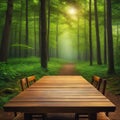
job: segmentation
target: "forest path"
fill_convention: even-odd
[[[59,74],[60,75],[77,75],[77,73],[75,69],[75,64],[71,63],[66,63],[68,64],[64,64],[62,68],[60,69]]]

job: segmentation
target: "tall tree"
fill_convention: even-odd
[[[106,32],[106,0],[104,0],[104,64],[108,63],[107,62],[107,45]]]
[[[37,42],[36,35],[36,16],[35,12],[36,13],[34,8],[34,49],[35,47],[34,53],[36,57],[37,55],[37,49],[36,42],[37,44],[36,40]]]
[[[39,55],[41,58],[41,0],[39,0],[39,7],[40,5],[39,10]]]
[[[95,17],[95,21],[96,33],[96,37],[97,51],[97,64],[101,65],[102,63],[101,59],[101,55],[100,42],[99,32],[99,28],[98,15],[97,2],[97,0],[94,0],[94,5]]]
[[[16,45],[18,38],[17,40],[18,35],[17,37],[18,31],[18,24],[16,22],[15,24],[14,27],[15,25],[14,32],[14,42]],[[18,47],[14,47],[14,57],[18,57],[18,53],[17,55],[18,51]]]
[[[23,4],[22,0],[19,2],[21,2],[20,15],[20,20],[19,33],[19,45],[23,42],[21,41],[22,39],[21,40],[22,32],[22,21],[23,13],[22,8],[23,10]],[[23,56],[22,55],[21,51],[22,52],[21,50],[21,46],[19,46],[19,57]]]
[[[78,57],[77,55],[79,61],[80,59],[80,52],[79,54],[80,48],[79,44],[80,42],[80,30],[79,26],[80,28],[79,21],[79,14],[78,16],[77,20],[78,18],[77,23],[77,44],[78,46],[77,47],[78,51],[77,49],[78,53]]]
[[[111,74],[115,73],[114,64],[114,60],[113,47],[113,43],[112,28],[112,20],[111,5],[111,0],[106,0],[107,6],[107,32],[108,46],[108,73]]]
[[[49,53],[49,44],[50,40],[49,42],[50,35],[49,37],[50,29],[50,15],[51,11],[50,2],[52,0],[48,0],[48,27],[47,40],[47,47],[48,57],[48,61],[50,56]]]
[[[2,38],[0,50],[0,61],[5,62],[7,61],[8,54],[9,44],[9,39],[11,24],[12,19],[13,7],[13,0],[8,0],[7,3],[7,8],[6,15],[5,24],[3,30]]]
[[[28,44],[28,0],[26,0],[26,37],[25,42],[27,46]],[[28,49],[26,49],[25,53],[25,57],[29,56],[28,55]]]
[[[57,18],[56,23],[56,56],[58,59],[59,55],[59,49],[58,42],[59,30],[59,14],[57,10],[57,14],[56,18],[57,16],[56,20]]]
[[[91,19],[92,21],[91,16],[91,7],[92,3],[91,5],[92,1],[90,0],[89,1],[89,41],[90,55],[90,65],[94,64],[93,63],[93,59],[92,61],[93,56],[92,49],[92,23]]]
[[[119,52],[120,50],[119,37],[119,23],[117,23],[116,28],[117,26],[116,30],[117,28],[116,35],[116,43],[115,47],[116,53],[115,51],[116,64],[119,65],[120,65],[120,60],[119,62],[120,56]]]
[[[88,61],[89,60],[88,55],[89,57],[88,48],[88,40],[87,27],[87,18],[85,14],[84,19],[84,43],[85,47],[84,51],[85,49],[84,57],[85,61]],[[84,3],[85,4],[84,9],[86,13],[87,11],[87,1],[85,0]]]
[[[48,55],[47,50],[47,35],[46,20],[46,0],[41,0],[41,67],[45,69],[47,69],[47,61],[48,59],[47,60]]]

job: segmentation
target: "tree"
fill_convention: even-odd
[[[25,42],[27,46],[28,44],[28,0],[26,0],[26,37]],[[25,52],[25,57],[29,56],[28,55],[28,49],[26,49]]]
[[[21,39],[22,40],[21,38],[22,34],[22,19],[23,15],[22,11],[23,7],[23,1],[22,0],[19,2],[21,2],[20,15],[20,20],[19,33],[19,43],[20,45],[22,43]],[[19,57],[23,56],[22,55],[21,50],[21,46],[19,46]]]
[[[114,61],[113,48],[113,43],[112,28],[112,17],[111,13],[112,15],[111,10],[111,0],[106,0],[107,6],[107,32],[108,46],[108,73],[111,74],[115,73],[114,65]]]
[[[84,15],[84,43],[85,47],[84,52],[85,50],[84,55],[84,60],[87,61],[89,60],[89,58],[88,55],[89,57],[88,48],[89,50],[88,45],[88,41],[89,43],[88,39],[88,35],[87,32],[88,34],[87,27],[87,15]],[[87,10],[87,0],[85,0],[84,3],[85,4],[84,9],[86,13]]]
[[[58,42],[59,30],[59,14],[57,10],[56,21],[56,56],[58,59],[59,55],[59,49]]]
[[[47,40],[47,47],[48,57],[48,61],[50,56],[49,53],[49,40],[50,28],[50,12],[51,14],[50,1],[52,0],[48,0],[48,27]]]
[[[47,69],[47,59],[48,61],[47,56],[48,58],[47,49],[47,35],[46,20],[46,0],[41,0],[41,67],[45,69]]]
[[[106,34],[106,0],[104,0],[104,64],[108,63],[107,62],[107,46],[106,43],[107,45]]]
[[[7,60],[8,55],[9,43],[10,29],[11,31],[10,27],[11,28],[12,15],[13,11],[13,0],[8,0],[7,3],[7,8],[6,15],[5,24],[3,30],[2,38],[0,50],[0,61],[2,62],[6,62]]]
[[[80,28],[79,21],[79,14],[78,16],[77,20],[78,18],[77,23],[77,43],[78,47],[77,45],[78,57],[77,55],[78,59],[79,61],[80,59],[80,52],[79,54],[80,48],[80,44],[79,46],[80,40],[80,31],[79,26]]]
[[[91,0],[89,0],[89,41],[90,55],[90,65],[92,65],[93,64],[92,59],[93,54],[92,53],[92,30],[91,23],[92,25],[91,20],[92,20],[91,17]]]
[[[34,51],[36,57],[37,55],[37,50],[36,47],[37,49],[36,42],[36,19],[35,8],[34,10],[34,46],[35,50]]]
[[[99,31],[99,27],[98,22],[99,24],[98,19],[98,15],[97,4],[97,0],[94,0],[94,4],[95,18],[95,22],[96,32],[96,36],[97,50],[97,64],[101,65],[102,63],[101,59],[101,55],[100,42]]]

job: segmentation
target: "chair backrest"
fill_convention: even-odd
[[[101,85],[102,79],[98,76],[94,75],[93,77],[92,75],[92,79],[91,84],[93,85],[99,90]]]
[[[20,81],[20,83],[22,91],[23,91],[28,87],[26,78],[22,78]]]
[[[102,84],[101,82],[100,90],[103,95],[105,95],[105,94],[107,83],[106,79],[102,79]]]
[[[91,84],[93,84],[104,96],[105,94],[107,82],[106,79],[103,79],[98,76],[94,75],[92,78]]]
[[[26,78],[27,82],[27,86],[29,87],[31,85],[35,82],[36,82],[36,78],[33,74],[32,76],[30,76]]]

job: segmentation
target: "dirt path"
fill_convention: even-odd
[[[113,95],[112,93],[107,92],[106,95],[116,106],[117,108],[115,112],[109,113],[109,118],[112,120],[120,120],[120,96]],[[48,116],[48,119],[46,120],[74,120],[74,112],[73,114],[71,113],[72,114],[67,114],[63,113],[65,114],[61,113],[63,114],[59,113],[51,114],[50,113],[46,116]],[[59,75],[78,75],[75,70],[75,65],[71,63],[67,64],[65,64],[60,70]],[[10,113],[5,112],[2,110],[0,110],[0,120],[13,120],[13,113],[12,113],[8,112]]]
[[[63,66],[60,70],[59,75],[77,75],[76,71],[75,70],[75,65],[71,63],[67,64],[63,65]]]
[[[113,112],[109,113],[109,118],[112,120],[120,120],[120,95],[115,95],[107,91],[106,93],[106,97],[116,105],[116,109],[115,112]]]

